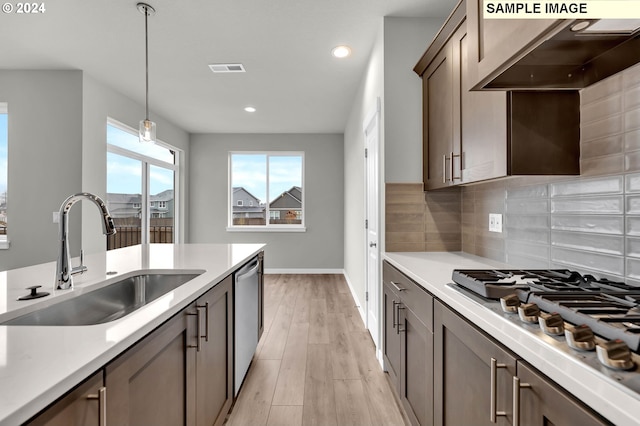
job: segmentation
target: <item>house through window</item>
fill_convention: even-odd
[[[304,202],[303,191],[304,169],[304,154],[300,152],[230,152],[230,196],[229,227],[239,229],[244,227],[273,228],[304,228]]]
[[[179,151],[161,142],[154,144],[143,144],[139,142],[137,131],[113,120],[109,120],[107,126],[107,205],[116,226],[117,234],[108,237],[107,246],[109,250],[143,243],[170,243],[177,242],[177,219],[179,195],[177,181],[179,177]]]

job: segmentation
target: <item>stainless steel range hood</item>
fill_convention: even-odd
[[[640,62],[640,20],[625,19],[619,20],[570,20],[550,37],[536,45],[533,49],[518,56],[514,62],[492,79],[480,84],[477,88],[502,90],[581,89]]]

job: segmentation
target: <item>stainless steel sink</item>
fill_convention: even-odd
[[[91,325],[109,322],[121,318],[147,304],[196,277],[201,274],[141,274],[126,278],[101,288],[35,311],[2,323],[2,325],[21,325],[64,326]]]

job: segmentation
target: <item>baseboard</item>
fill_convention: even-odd
[[[264,273],[267,274],[343,274],[345,270],[341,269],[327,269],[305,268],[265,268]]]
[[[355,291],[350,279],[349,278],[348,274],[343,270],[342,272],[344,275],[346,281],[356,305],[357,308],[361,316],[362,320],[364,324],[367,324],[366,317],[365,309],[363,304],[361,303],[359,298]]]

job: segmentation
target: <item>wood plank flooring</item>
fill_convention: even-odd
[[[343,275],[265,275],[265,329],[243,387],[226,423],[235,426],[285,426],[312,425],[323,426],[354,425],[363,426],[372,425],[389,426],[409,424],[398,405],[384,373],[375,357],[374,345],[362,321]]]

